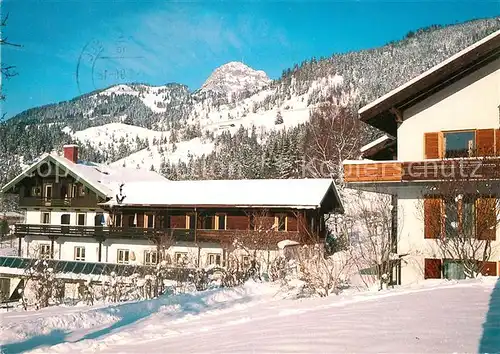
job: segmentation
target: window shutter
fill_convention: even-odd
[[[476,144],[476,156],[484,157],[489,156],[494,156],[495,150],[495,129],[478,129],[475,134]]]
[[[424,238],[429,239],[434,239],[439,238],[442,232],[442,199],[435,197],[428,197],[424,199]]]
[[[439,259],[430,259],[426,258],[424,261],[424,279],[440,279],[441,277],[441,260]]]
[[[496,198],[487,197],[477,198],[476,205],[476,235],[477,239],[482,240],[496,240],[496,219],[497,221],[496,212]]]
[[[439,143],[440,141],[438,132],[433,132],[431,133],[425,133],[424,136],[424,147],[425,151],[424,155],[425,159],[436,159],[440,157],[440,152]]]
[[[481,274],[485,276],[497,276],[497,262],[489,261],[485,261],[483,262],[479,262],[479,266]]]
[[[495,129],[495,146],[496,156],[500,156],[500,129]]]

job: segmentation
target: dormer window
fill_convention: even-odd
[[[444,138],[445,158],[450,158],[471,157],[475,155],[476,146],[475,145],[475,131],[461,131],[459,132],[444,132]]]

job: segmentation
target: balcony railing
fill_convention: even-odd
[[[31,197],[21,197],[19,200],[20,207],[41,207],[45,206],[54,207],[96,207],[98,202],[98,201],[92,198],[69,198],[59,199],[53,198]]]
[[[17,224],[15,227],[15,234],[19,237],[31,236],[64,237],[90,237],[100,239],[126,239],[149,240],[157,240],[160,242],[168,242],[171,240],[189,242],[232,242],[235,237],[254,237],[257,242],[261,238],[271,241],[286,239],[299,239],[299,231],[280,232],[276,231],[263,233],[258,231],[240,230],[174,229],[163,229],[128,227],[103,227],[81,226],[59,225],[23,224]]]
[[[426,160],[414,162],[380,161],[370,161],[365,163],[360,161],[344,162],[344,180],[347,182],[392,182],[415,181],[430,181],[471,180],[500,179],[500,158],[494,157],[474,158],[431,160]]]

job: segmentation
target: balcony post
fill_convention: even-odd
[[[22,257],[22,239],[21,235],[18,235],[18,257]]]

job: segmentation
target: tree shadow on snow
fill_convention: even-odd
[[[118,329],[135,323],[159,311],[162,307],[171,305],[174,306],[179,306],[178,312],[178,316],[172,315],[172,321],[187,315],[196,315],[208,310],[218,310],[230,307],[234,305],[249,302],[252,298],[245,296],[238,299],[225,301],[214,304],[208,304],[206,301],[206,296],[201,297],[200,294],[182,294],[175,296],[151,300],[147,300],[136,303],[129,303],[105,308],[100,311],[116,316],[121,317],[118,321],[107,327],[88,334],[77,341],[92,339],[96,339]],[[213,292],[209,291],[206,294]]]
[[[0,353],[5,354],[21,353],[27,351],[33,350],[39,347],[49,346],[58,344],[64,342],[67,334],[61,330],[53,330],[48,334],[35,336],[20,342],[13,343],[2,345],[0,347]]]
[[[237,299],[212,303],[206,301],[212,299],[211,295],[215,290],[210,290],[203,293],[172,295],[150,300],[145,300],[136,302],[112,305],[94,311],[108,314],[119,318],[118,321],[107,327],[87,334],[81,338],[69,341],[74,342],[78,342],[89,339],[95,339],[121,328],[135,323],[157,312],[164,306],[179,306],[175,313],[171,315],[173,320],[179,319],[187,315],[196,315],[208,310],[219,310],[233,306],[237,304],[242,304],[250,301],[251,297],[247,296]],[[20,342],[6,344],[0,347],[0,353],[4,354],[19,353],[35,349],[42,346],[52,346],[66,342],[71,333],[60,330],[54,330],[46,335],[41,335],[30,338]]]
[[[500,278],[496,283],[490,297],[488,312],[486,316],[485,322],[483,324],[483,331],[482,336],[480,340],[478,352],[481,353],[500,353]]]

